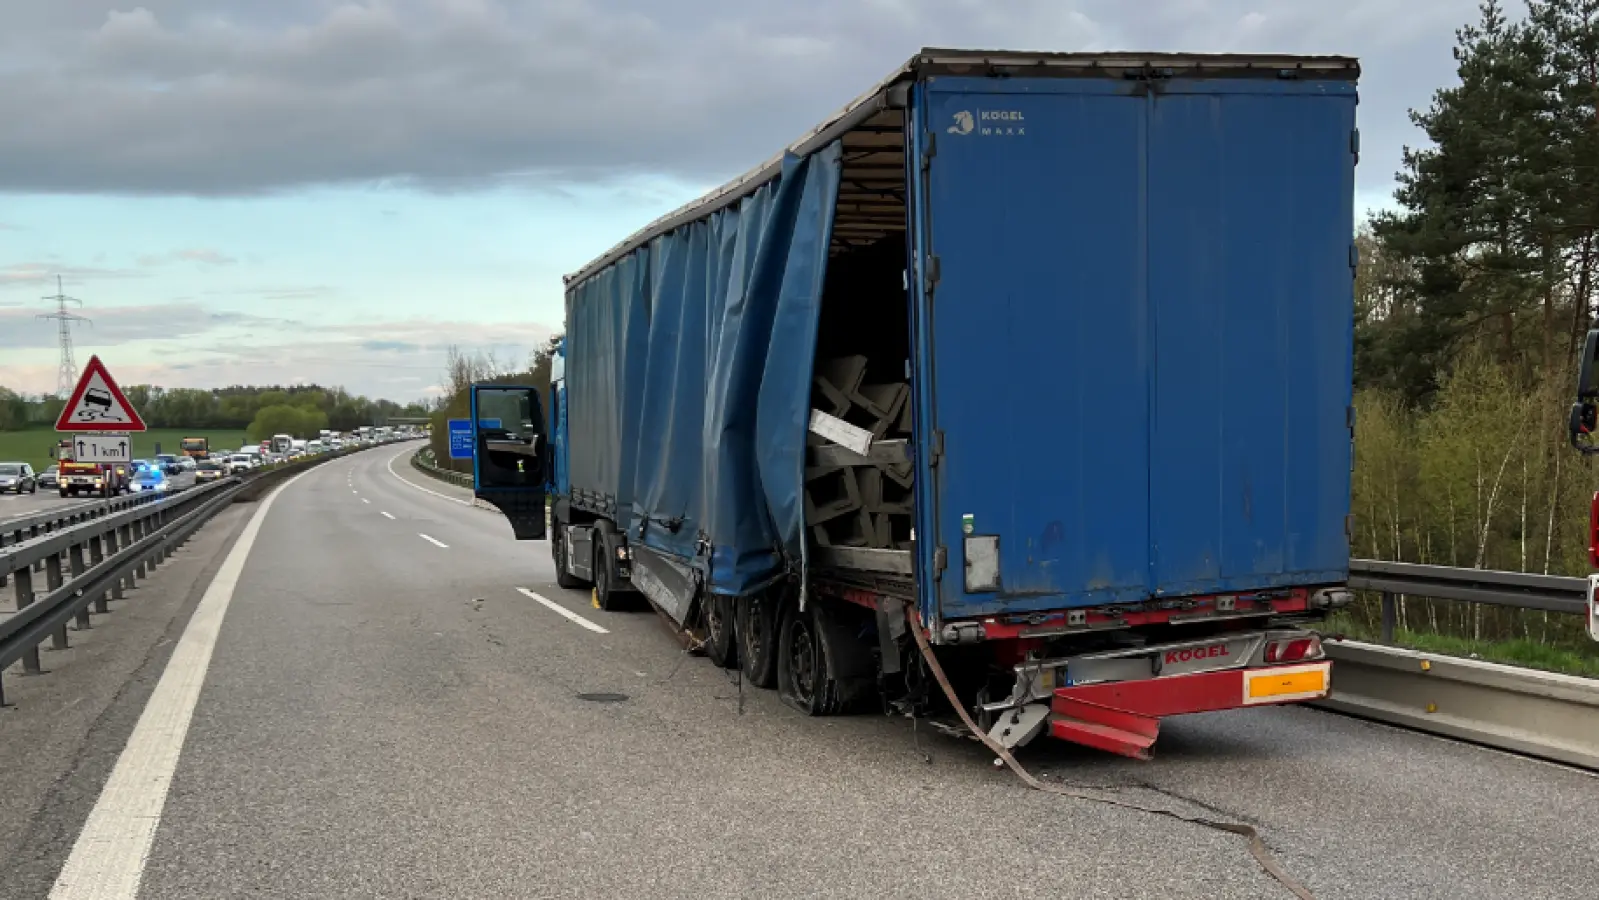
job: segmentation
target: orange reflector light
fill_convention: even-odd
[[[1249,698],[1265,698],[1319,693],[1325,691],[1327,681],[1325,672],[1317,670],[1280,673],[1251,673],[1248,682],[1247,690]]]

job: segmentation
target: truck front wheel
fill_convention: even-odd
[[[597,529],[593,543],[594,551],[593,564],[594,582],[593,593],[595,605],[600,609],[607,611],[618,611],[623,600],[619,592],[614,589],[614,574],[606,543]]]

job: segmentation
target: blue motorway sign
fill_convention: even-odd
[[[502,426],[502,420],[498,418],[479,418],[479,428],[484,429],[500,429]]]
[[[474,439],[474,431],[471,419],[451,419],[447,421],[449,444],[449,455],[451,459],[469,459],[473,457]]]

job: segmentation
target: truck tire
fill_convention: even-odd
[[[801,610],[796,601],[784,604],[784,613],[779,629],[777,662],[779,691],[784,702],[810,716],[827,716],[837,714],[842,708],[839,694],[829,676],[828,643],[823,640],[818,626],[814,601]]]
[[[554,532],[550,537],[552,559],[555,567],[557,585],[564,589],[579,589],[588,587],[590,583],[572,574],[568,571],[568,562],[570,555],[569,539],[565,528],[558,520],[554,525]]]
[[[601,610],[610,611],[618,611],[623,603],[622,593],[614,589],[614,581],[615,577],[608,547],[600,528],[596,526],[593,546],[594,558],[593,562],[594,582],[593,591],[594,605]]]
[[[743,598],[737,605],[735,616],[735,635],[738,642],[740,666],[746,679],[757,687],[769,689],[775,687],[777,680],[776,651],[778,625],[776,612],[780,607],[780,594],[776,588],[768,592]]]
[[[704,612],[703,621],[705,632],[705,650],[708,658],[718,667],[729,669],[737,667],[739,658],[734,611],[734,600],[724,595],[706,594],[702,604]]]

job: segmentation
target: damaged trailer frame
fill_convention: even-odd
[[[566,335],[554,360],[547,418],[535,391],[504,385],[474,386],[476,493],[507,513],[519,538],[544,538],[547,493],[552,556],[563,588],[593,587],[596,606],[616,609],[638,594],[701,642],[708,655],[815,715],[876,701],[915,715],[935,708],[926,659],[906,629],[922,631],[965,708],[1006,748],[1045,734],[1145,758],[1166,715],[1315,699],[1330,691],[1331,669],[1310,626],[1347,601],[1352,413],[1353,187],[1357,62],[1339,57],[926,50],[765,164],[638,231],[566,279]]]

